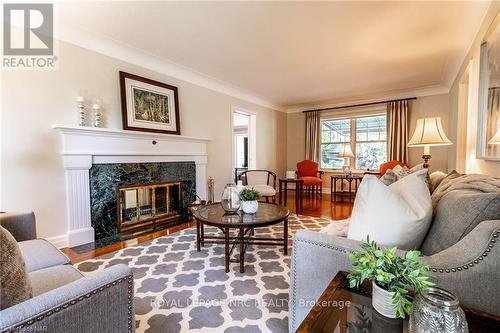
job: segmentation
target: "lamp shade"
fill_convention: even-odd
[[[408,146],[430,146],[451,145],[452,143],[447,137],[443,129],[440,117],[432,117],[430,118],[424,118],[418,119],[415,130],[411,138],[408,143]]]
[[[488,144],[492,145],[496,145],[500,144],[500,128],[499,128],[496,133],[488,142]]]
[[[354,157],[354,155],[352,151],[350,143],[345,143],[341,145],[338,155],[340,157]]]

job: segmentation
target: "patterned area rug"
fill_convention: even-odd
[[[137,332],[252,332],[288,332],[288,306],[290,255],[284,257],[282,246],[252,246],[247,249],[245,260],[245,273],[239,273],[239,264],[231,263],[229,274],[224,272],[224,245],[207,245],[200,252],[196,251],[196,228],[189,228],[174,234],[160,238],[77,264],[76,267],[87,275],[115,264],[122,263],[132,268],[134,275],[136,319]],[[327,219],[293,215],[289,219],[290,240],[296,230],[304,229],[317,231],[332,221]],[[255,229],[255,235],[278,237],[282,237],[283,223],[274,226]],[[205,227],[206,234],[219,232],[217,228]]]

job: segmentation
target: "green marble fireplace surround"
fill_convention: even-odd
[[[182,181],[181,192],[181,217],[169,222],[163,226],[171,226],[185,222],[188,217],[187,205],[193,200],[196,187],[196,169],[195,162],[154,162],[152,163],[130,163],[94,164],[90,169],[90,192],[91,226],[95,229],[95,247],[107,245],[132,236],[133,232],[119,232],[117,222],[117,195],[119,187],[144,184],[150,184]]]

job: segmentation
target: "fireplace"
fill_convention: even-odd
[[[90,194],[91,222],[95,235],[95,246],[99,247],[136,236],[140,233],[158,230],[165,227],[181,224],[188,220],[188,204],[195,200],[196,184],[196,167],[194,162],[154,162],[152,163],[122,163],[94,164],[90,170]]]
[[[165,182],[156,184],[138,185],[119,187],[117,195],[117,223],[118,231],[122,233],[153,228],[156,229],[169,222],[181,219],[182,215],[182,201],[181,182]]]
[[[67,228],[61,234],[50,239],[58,247],[72,247],[93,242],[106,237],[116,238],[119,234],[117,223],[117,191],[119,187],[141,184],[156,184],[164,182],[181,182],[182,204],[182,214],[187,214],[187,205],[189,201],[189,195],[194,193],[206,200],[206,185],[207,181],[206,168],[208,159],[207,146],[211,140],[206,138],[122,130],[105,128],[77,127],[54,125],[54,129],[61,133],[61,152],[66,181]],[[101,174],[96,170],[106,171],[113,170],[113,174],[105,172]]]

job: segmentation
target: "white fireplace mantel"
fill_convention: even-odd
[[[206,198],[206,181],[207,145],[211,139],[184,136],[88,127],[74,127],[56,125],[52,127],[62,134],[62,153],[66,177],[66,189],[68,220],[68,228],[66,246],[76,246],[94,241],[94,231],[91,225],[90,194],[89,170],[93,164],[118,163],[173,162],[194,161],[196,165],[196,192],[202,198]]]

